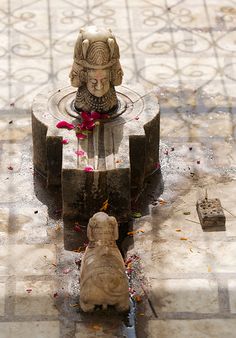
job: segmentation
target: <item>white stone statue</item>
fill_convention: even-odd
[[[96,111],[100,113],[107,113],[115,111],[118,105],[118,101],[114,87],[122,83],[123,72],[119,60],[120,57],[117,42],[110,29],[98,28],[95,26],[88,26],[80,30],[80,33],[75,45],[74,52],[74,62],[70,73],[71,85],[78,88],[74,105],[77,111],[88,111],[86,112]]]
[[[87,234],[89,239],[89,244],[86,250],[81,264],[80,283],[80,303],[81,309],[85,312],[92,311],[96,305],[102,305],[103,309],[106,309],[108,305],[113,305],[119,311],[127,311],[129,308],[129,294],[128,279],[125,272],[125,267],[123,259],[115,241],[118,239],[118,224],[115,218],[110,216],[103,212],[98,212],[91,218],[90,218],[87,230]]]

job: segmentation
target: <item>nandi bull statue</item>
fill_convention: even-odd
[[[113,305],[119,311],[127,311],[129,308],[129,300],[128,279],[125,272],[125,268],[123,259],[115,241],[118,239],[118,224],[115,218],[103,212],[98,212],[90,218],[87,230],[87,235],[90,243],[86,249],[81,265],[80,284],[80,303],[81,309],[85,312],[92,311],[96,305],[102,305],[102,309],[106,309],[108,305]]]

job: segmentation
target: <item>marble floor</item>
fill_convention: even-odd
[[[151,197],[156,193],[153,185],[150,201],[141,218],[135,220],[133,226],[135,232],[133,244],[129,249],[128,255],[137,254],[141,260],[142,275],[145,279],[145,289],[136,310],[136,336],[155,338],[234,338],[236,329],[236,160],[236,71],[235,52],[236,0],[121,0],[117,1],[107,0],[0,0],[0,181],[0,338],[52,338],[135,337],[133,330],[124,328],[122,318],[112,311],[108,316],[102,312],[90,315],[81,314],[78,306],[79,274],[78,266],[82,254],[64,249],[63,240],[63,224],[61,218],[60,191],[46,191],[43,179],[33,170],[30,108],[34,97],[46,84],[55,85],[59,82],[69,82],[68,75],[72,63],[73,47],[80,27],[89,24],[111,26],[119,43],[125,84],[133,84],[139,82],[145,86],[147,91],[154,90],[159,98],[161,109],[161,169],[159,190],[164,203],[160,203]],[[203,232],[198,219],[195,206],[196,200],[205,194],[206,188],[209,197],[220,197],[226,217],[226,231],[212,232]]]

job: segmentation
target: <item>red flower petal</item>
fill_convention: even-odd
[[[80,115],[83,121],[93,121],[93,119],[90,114],[90,113],[85,112],[81,112]]]
[[[82,150],[79,150],[75,151],[75,154],[78,156],[84,156],[85,154],[86,153]]]
[[[160,169],[160,163],[158,163],[160,162],[156,163],[156,169]]]
[[[69,140],[67,139],[62,139],[61,143],[64,144],[68,144],[69,142]]]
[[[75,225],[74,227],[74,231],[79,232],[83,231],[82,230],[80,226],[81,225]]]
[[[61,121],[57,123],[56,127],[59,128],[64,128],[70,130],[75,128],[76,127],[72,124],[65,121]]]
[[[93,120],[92,121],[88,121],[84,122],[87,130],[92,130],[95,126],[95,124]]]
[[[76,133],[76,137],[79,139],[84,139],[88,137],[82,133],[78,133],[77,135]]]
[[[101,114],[97,112],[91,112],[91,117],[96,120],[99,119],[103,118],[102,117],[102,114]]]
[[[86,172],[90,172],[94,171],[94,170],[93,166],[88,165],[90,166],[85,166],[84,171]]]

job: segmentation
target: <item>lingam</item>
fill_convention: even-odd
[[[106,201],[106,211],[120,222],[125,222],[130,219],[131,211],[131,202],[143,188],[145,179],[157,171],[159,167],[159,140],[160,118],[158,101],[156,95],[152,92],[147,93],[141,85],[135,83],[133,86],[121,85],[123,74],[119,58],[119,49],[116,39],[110,29],[91,27],[86,27],[80,30],[74,49],[74,60],[70,74],[71,85],[58,84],[57,88],[47,88],[35,98],[32,109],[33,153],[34,168],[46,178],[47,186],[61,186],[62,190],[63,212],[63,217],[77,220],[86,223],[92,215],[103,209]]]
[[[89,242],[82,260],[80,272],[80,303],[81,309],[85,312],[93,311],[96,305],[101,305],[103,309],[107,309],[107,305],[112,305],[119,311],[127,311],[129,308],[129,294],[128,279],[125,271],[125,267],[123,259],[115,241],[118,239],[118,225],[117,221],[114,217],[110,216],[103,212],[97,212],[89,221],[87,231]]]

